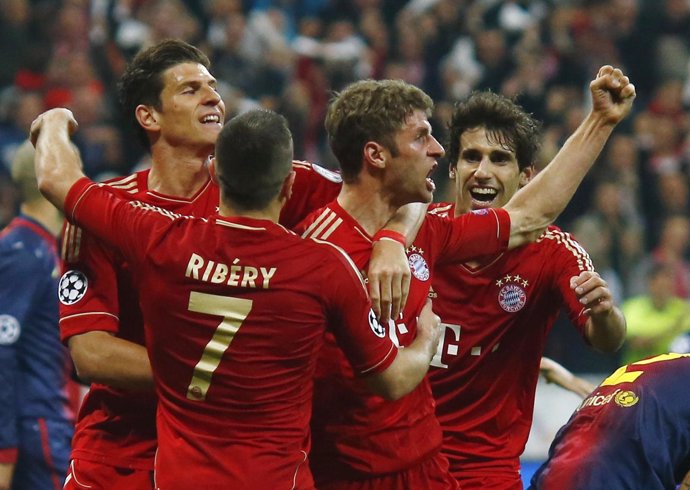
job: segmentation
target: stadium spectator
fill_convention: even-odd
[[[72,366],[67,350],[60,342],[58,324],[58,301],[56,296],[60,267],[56,239],[63,219],[59,211],[39,193],[34,170],[34,150],[27,140],[17,151],[12,163],[12,176],[21,193],[21,212],[0,234],[0,366],[0,490],[61,490],[67,472],[74,419],[74,408],[70,394]]]
[[[436,411],[444,431],[443,452],[449,459],[451,472],[463,489],[491,488],[497,490],[522,489],[519,458],[524,450],[531,427],[535,393],[546,339],[561,308],[566,309],[572,322],[588,343],[600,350],[610,352],[619,349],[625,337],[625,319],[614,303],[606,282],[595,272],[588,255],[572,237],[552,225],[532,244],[508,252],[485,254],[482,259],[438,266],[432,285],[445,332],[430,371],[431,386],[437,403]],[[457,105],[451,122],[449,147],[450,177],[455,183],[455,203],[437,203],[430,212],[456,220],[466,213],[513,206],[519,189],[532,179],[539,138],[539,124],[511,100],[490,92],[477,92]],[[617,87],[608,94],[607,85],[592,83],[593,110],[584,124],[598,125],[605,121],[609,131],[626,115],[630,103],[617,103]],[[613,72],[624,87],[628,82],[621,72],[608,67],[599,72],[597,82]],[[532,200],[539,201],[544,190],[530,186]],[[554,185],[545,192],[559,192],[564,189]],[[553,170],[554,161],[543,172]]]
[[[674,338],[690,330],[690,304],[686,298],[681,298],[675,293],[674,282],[675,271],[673,265],[661,263],[652,264],[648,277],[647,294],[632,297],[625,301],[622,306],[623,311],[629,320],[624,359],[624,363],[630,363],[648,356],[655,355],[668,351]]]

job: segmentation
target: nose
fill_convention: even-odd
[[[488,178],[491,176],[490,169],[490,162],[488,158],[483,158],[480,162],[475,171],[475,178],[481,179],[482,178]]]
[[[211,86],[207,86],[205,89],[204,104],[211,105],[216,105],[221,102],[221,98],[219,93]]]
[[[445,149],[443,147],[435,137],[431,136],[432,141],[431,142],[429,150],[429,154],[434,157],[439,158],[443,157],[445,153]]]

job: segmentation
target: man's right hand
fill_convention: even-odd
[[[67,124],[68,134],[71,136],[78,128],[78,124],[71,110],[64,108],[54,108],[43,113],[36,117],[32,123],[30,129],[30,141],[35,147],[40,133],[45,124]]]

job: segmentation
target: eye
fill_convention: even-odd
[[[469,150],[462,153],[462,159],[463,159],[468,162],[472,162],[472,163],[481,161],[481,155],[478,151]]]

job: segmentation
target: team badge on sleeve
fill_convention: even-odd
[[[377,319],[375,314],[373,310],[370,310],[369,315],[369,321],[370,327],[376,336],[380,338],[384,338],[386,334],[386,331],[384,326],[380,324],[380,323]]]
[[[69,270],[63,274],[59,282],[58,291],[59,301],[65,305],[71,305],[79,301],[86,293],[88,286],[88,281],[85,275],[81,271],[75,270]]]
[[[9,345],[15,343],[19,338],[21,329],[18,320],[10,315],[4,314],[0,316],[0,345]]]

